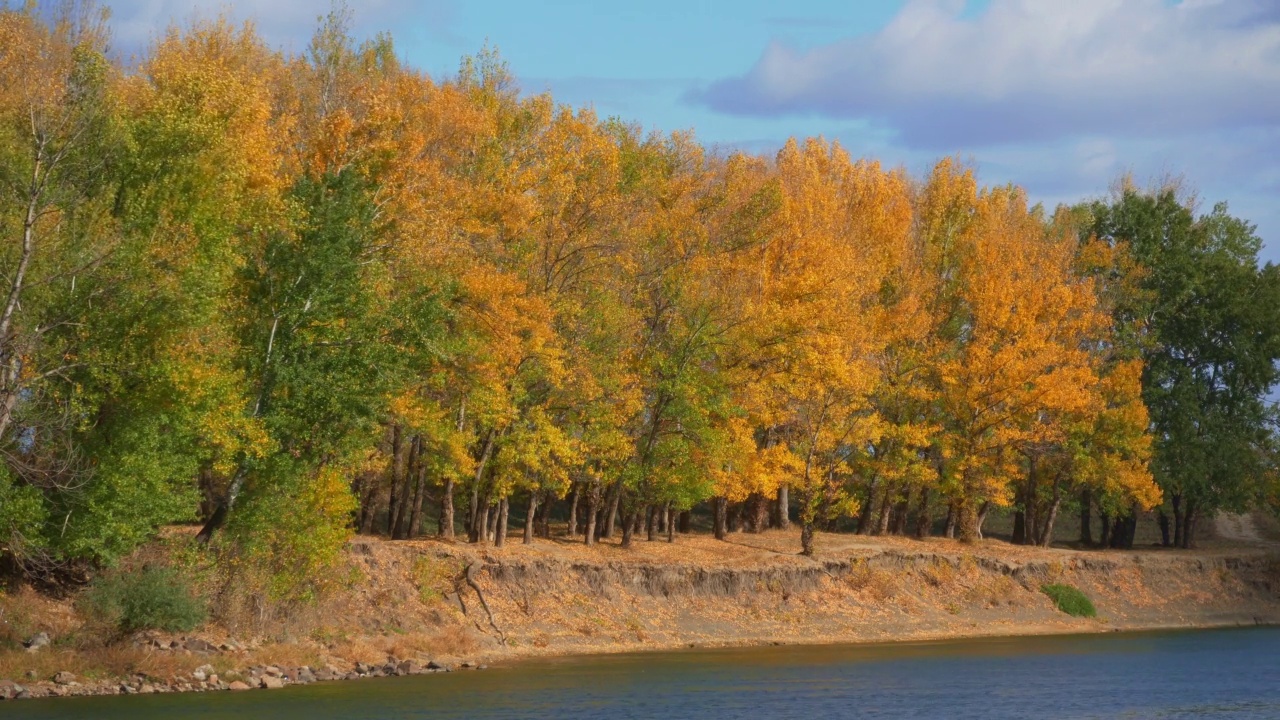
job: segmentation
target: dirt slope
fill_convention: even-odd
[[[481,548],[430,541],[392,543],[363,537],[351,543],[351,558],[365,578],[325,616],[343,619],[319,634],[420,636],[429,645],[432,634],[447,636],[473,654],[492,659],[517,655],[620,651],[698,645],[880,641],[987,635],[1079,632],[1280,622],[1280,558],[1267,546],[1194,551],[1084,551],[1016,547],[993,540],[971,548],[950,541],[822,536],[816,558],[796,556],[794,533],[772,532],[761,535],[736,535],[727,544],[704,536],[678,537],[675,544],[639,541],[630,550],[607,544],[592,549],[564,541],[538,540],[534,545]],[[1082,589],[1098,607],[1097,619],[1072,618],[1059,612],[1039,589],[1045,583],[1067,583]]]

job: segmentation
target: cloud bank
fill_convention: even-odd
[[[1272,0],[1187,0],[1173,5],[1162,0],[1082,0],[1048,3],[1038,0],[993,0],[981,15],[966,18],[964,0],[912,0],[882,31],[802,51],[774,42],[745,75],[719,80],[686,98],[722,113],[749,116],[813,115],[874,121],[895,133],[901,144],[921,149],[949,150],[1104,134],[1131,137],[1280,126],[1280,4]]]

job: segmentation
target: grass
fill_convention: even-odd
[[[414,559],[411,572],[413,581],[418,590],[419,598],[422,603],[429,604],[443,600],[446,595],[453,590],[463,570],[461,563],[454,559],[421,555]]]
[[[81,599],[83,608],[89,616],[100,622],[116,628],[123,634],[141,630],[160,630],[172,632],[186,632],[200,626],[207,619],[207,611],[204,601],[192,592],[189,580],[171,568],[146,567],[141,570],[111,573],[98,577]]]
[[[1041,591],[1045,593],[1055,604],[1059,610],[1071,616],[1092,618],[1097,616],[1096,608],[1087,596],[1074,586],[1063,584],[1046,584],[1041,587]]]

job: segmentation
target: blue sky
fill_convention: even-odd
[[[647,1],[615,4],[589,0],[470,2],[466,0],[351,0],[357,35],[390,30],[404,59],[434,75],[452,74],[461,58],[490,43],[499,49],[527,92],[552,91],[557,99],[662,130],[693,129],[704,143],[770,153],[790,136],[822,135],[838,140],[854,153],[922,173],[940,156],[957,155],[975,164],[984,183],[1016,182],[1046,204],[1104,195],[1117,176],[1130,171],[1140,183],[1175,175],[1197,190],[1204,210],[1220,199],[1260,227],[1265,259],[1280,262],[1280,0],[937,0]],[[198,13],[254,18],[264,36],[283,48],[302,50],[326,4],[300,0],[118,0],[110,3],[119,49],[141,49],[169,24]]]

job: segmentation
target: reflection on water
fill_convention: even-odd
[[[0,704],[0,718],[92,718],[137,720],[278,718],[282,720],[461,718],[747,718],[1280,718],[1280,628],[1217,631],[980,640],[886,645],[780,647],[692,651],[525,661],[485,671],[321,684],[275,691],[71,699]]]

